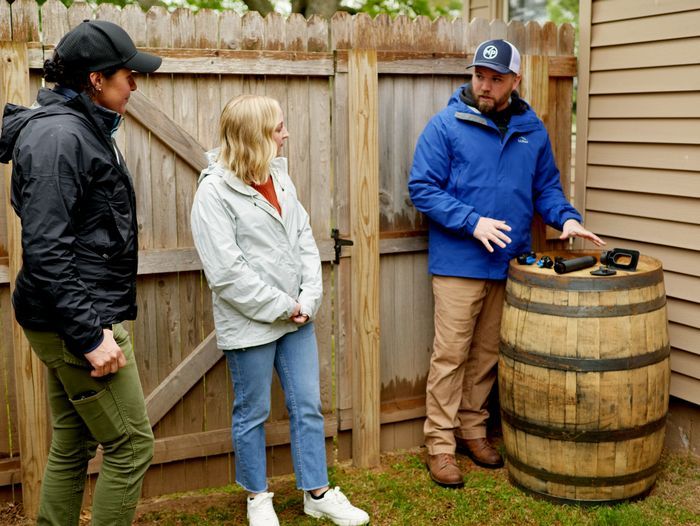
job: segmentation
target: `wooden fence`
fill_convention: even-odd
[[[191,238],[189,212],[205,150],[215,146],[218,116],[225,102],[241,92],[264,93],[280,100],[291,136],[285,149],[300,198],[307,208],[322,255],[325,298],[316,325],[320,356],[322,394],[328,448],[338,448],[329,458],[351,458],[360,465],[374,464],[380,451],[421,445],[425,385],[432,340],[432,296],[427,268],[425,222],[407,198],[407,181],[415,142],[424,125],[466,78],[465,68],[478,42],[495,36],[509,39],[523,52],[523,96],[533,104],[549,130],[565,189],[569,187],[572,84],[576,71],[573,28],[566,26],[438,19],[350,16],[339,12],[331,21],[293,16],[224,13],[153,8],[146,13],[131,5],[122,10],[104,3],[95,9],[79,1],[67,9],[57,0],[49,0],[40,8],[31,0],[0,1],[0,101],[30,103],[41,84],[40,68],[63,33],[84,19],[94,17],[120,23],[140,46],[165,58],[158,73],[140,77],[117,141],[135,178],[139,224],[138,319],[129,325],[156,440],[156,454],[143,488],[146,496],[230,483],[233,479],[230,437],[231,386],[226,367],[212,337],[211,300]],[[7,498],[17,499],[22,480],[26,509],[33,510],[50,432],[41,370],[15,326],[10,304],[10,287],[19,263],[18,226],[8,203],[9,168],[4,168],[5,185],[0,188],[0,424],[0,487]],[[274,380],[272,413],[267,426],[269,473],[291,472],[287,417],[280,385]],[[336,263],[331,228],[353,241]],[[549,234],[538,224],[535,243],[541,247]],[[99,457],[91,465],[91,474],[99,468]]]

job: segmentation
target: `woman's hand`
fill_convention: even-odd
[[[114,339],[112,330],[107,329],[103,329],[104,337],[103,342],[94,350],[84,355],[94,369],[90,372],[92,377],[101,377],[112,373],[116,373],[118,370],[126,365],[126,359],[121,349]]]
[[[296,302],[294,310],[290,318],[291,321],[297,324],[301,324],[305,323],[309,320],[309,316],[301,313],[301,305],[297,302]]]

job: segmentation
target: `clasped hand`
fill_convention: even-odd
[[[291,316],[290,315],[290,320],[297,324],[302,324],[308,322],[309,316],[301,313],[301,305],[297,302],[296,302],[294,310]]]

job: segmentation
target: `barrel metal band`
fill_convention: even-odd
[[[654,421],[635,427],[610,430],[583,430],[574,428],[540,424],[526,420],[501,407],[501,418],[514,429],[543,438],[563,441],[592,443],[607,442],[619,442],[648,436],[665,427],[666,423],[666,414]]]
[[[603,476],[597,477],[570,475],[554,473],[547,470],[530,466],[525,464],[511,455],[507,453],[506,458],[509,464],[520,471],[545,481],[554,483],[578,486],[601,487],[614,486],[628,484],[643,480],[657,474],[659,470],[659,466],[658,462],[650,467],[640,471],[623,475],[611,476]]]
[[[509,271],[508,279],[524,286],[560,290],[583,291],[617,291],[649,287],[663,282],[663,270],[660,268],[640,274],[619,275],[612,277],[570,277],[566,275],[561,276],[550,272],[540,273],[534,272],[527,267],[521,269],[516,266],[512,265]]]
[[[666,299],[665,295],[659,297],[649,301],[622,305],[599,305],[589,306],[555,305],[543,303],[533,302],[516,297],[510,291],[506,291],[506,302],[517,309],[533,313],[570,318],[595,318],[622,317],[652,312],[663,308],[666,304]]]
[[[517,479],[510,471],[509,473],[509,479],[512,484],[531,496],[560,504],[574,504],[582,506],[599,506],[602,504],[611,505],[620,503],[631,502],[642,499],[648,495],[654,484],[650,484],[644,490],[626,497],[618,498],[614,498],[590,499],[588,500],[564,497],[538,491],[528,487]]]
[[[540,354],[514,347],[504,342],[499,342],[499,350],[502,355],[515,361],[534,366],[564,371],[583,372],[600,372],[630,370],[645,367],[659,363],[670,357],[670,344],[648,353],[628,357],[614,358],[579,358]]]

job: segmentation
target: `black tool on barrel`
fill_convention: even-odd
[[[601,266],[596,270],[591,272],[592,275],[599,276],[611,276],[617,273],[616,269],[631,271],[635,271],[637,266],[640,254],[639,251],[621,248],[615,248],[608,251],[603,251],[600,258]]]
[[[635,271],[639,260],[640,253],[636,250],[621,248],[614,248],[611,250],[603,251],[600,258],[601,264],[617,269],[631,271]]]
[[[559,259],[554,264],[554,269],[557,274],[563,274],[587,268],[594,266],[597,262],[597,258],[594,256],[583,256],[578,258],[568,259]]]

